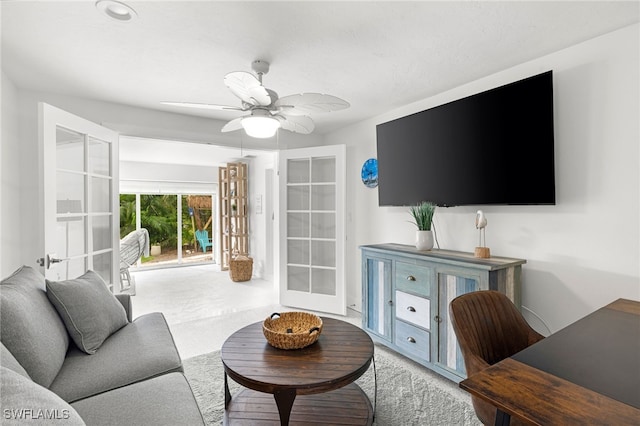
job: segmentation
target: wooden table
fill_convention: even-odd
[[[268,344],[262,332],[262,322],[255,323],[237,331],[226,340],[221,349],[221,357],[225,372],[225,409],[224,424],[273,424],[279,421],[281,425],[294,424],[340,424],[371,425],[373,421],[373,410],[368,397],[354,382],[367,371],[372,361],[374,352],[373,342],[366,332],[350,323],[323,317],[323,330],[317,341],[306,348],[294,350],[277,349]],[[227,376],[246,388],[231,397]]]
[[[533,425],[609,424],[614,425],[640,425],[640,302],[624,299],[619,299],[520,352],[460,382],[461,388],[497,407],[496,425],[508,425],[511,415]]]

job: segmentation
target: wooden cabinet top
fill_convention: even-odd
[[[501,257],[493,256],[489,258],[476,258],[473,253],[439,249],[434,249],[427,251],[423,251],[417,250],[414,246],[394,243],[386,243],[384,244],[362,245],[360,249],[376,252],[385,253],[394,252],[418,259],[426,260],[444,264],[457,265],[487,270],[497,270],[525,264],[526,260],[522,259]]]

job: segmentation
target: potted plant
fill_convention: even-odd
[[[161,253],[161,246],[159,242],[155,242],[151,244],[150,251],[150,255],[153,256],[159,256]]]
[[[430,202],[424,201],[416,205],[411,206],[409,211],[413,218],[413,222],[417,227],[415,247],[419,250],[429,250],[433,248],[434,242],[432,230],[431,231],[433,217],[436,207],[436,205]]]

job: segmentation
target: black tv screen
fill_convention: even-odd
[[[507,204],[520,205],[555,204],[553,92],[552,70],[544,73],[388,122],[377,125],[378,194],[380,206],[407,206],[428,200],[440,206]]]

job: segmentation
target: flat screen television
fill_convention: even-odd
[[[554,127],[552,70],[537,75],[388,122],[377,125],[378,196],[380,206],[406,206],[429,201],[441,206],[484,205],[555,205]]]

